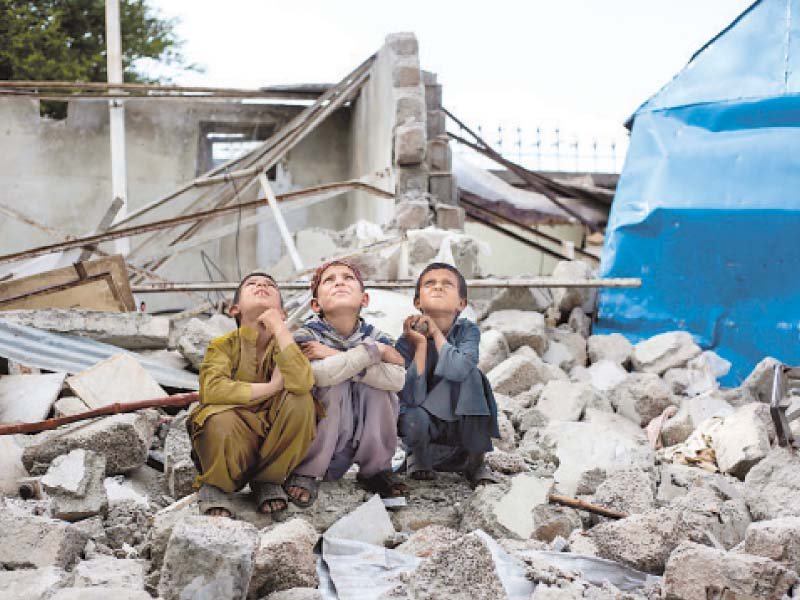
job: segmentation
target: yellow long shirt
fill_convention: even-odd
[[[200,390],[200,403],[192,412],[190,416],[196,426],[201,427],[209,416],[238,407],[258,412],[266,410],[272,397],[251,400],[251,388],[249,384],[269,381],[276,366],[280,369],[284,382],[284,389],[281,393],[305,394],[310,392],[315,382],[309,361],[302,353],[296,343],[292,343],[283,350],[279,349],[274,338],[269,343],[260,362],[257,355],[256,341],[258,333],[254,328],[243,326],[238,329],[215,339],[209,343],[199,374]]]

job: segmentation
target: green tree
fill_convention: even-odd
[[[0,80],[35,80],[107,82],[105,20],[105,0],[0,0]],[[166,83],[169,79],[149,77],[136,62],[142,59],[149,58],[177,69],[197,70],[197,66],[188,64],[181,52],[181,43],[174,31],[176,23],[175,19],[163,19],[143,0],[120,0],[120,14],[124,78],[125,82]]]

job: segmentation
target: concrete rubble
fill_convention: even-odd
[[[774,359],[766,358],[737,389],[718,384],[730,366],[712,352],[703,352],[686,332],[668,332],[634,344],[619,334],[591,335],[592,289],[509,289],[478,295],[464,315],[477,315],[482,332],[479,365],[493,387],[498,405],[501,436],[485,460],[502,482],[472,489],[458,473],[441,473],[435,481],[406,480],[410,488],[406,506],[389,508],[358,485],[351,473],[339,482],[322,482],[317,503],[305,511],[292,506],[276,518],[256,512],[248,487],[232,498],[236,520],[199,516],[193,484],[196,473],[183,411],[154,409],[100,418],[33,435],[0,437],[0,530],[11,542],[0,547],[0,600],[11,586],[21,598],[185,598],[329,599],[325,571],[317,568],[326,543],[371,550],[362,556],[383,556],[382,565],[369,573],[393,572],[381,598],[451,598],[478,597],[692,599],[728,590],[746,598],[780,598],[794,586],[800,563],[800,459],[794,450],[778,447],[768,408]],[[161,320],[53,311],[18,311],[14,317],[34,326],[72,334],[84,326],[89,336],[175,362],[175,368],[198,369],[208,341],[236,327],[230,317],[194,318],[164,325]],[[419,196],[404,200],[388,230],[364,224],[346,231],[305,230],[327,252],[356,249],[405,231],[407,262],[395,246],[392,261],[370,266],[371,274],[397,278],[399,264],[413,276],[428,261],[449,254],[471,275],[477,271],[478,243],[461,232],[433,227],[440,219],[434,200]],[[10,402],[14,410],[37,408],[27,420],[74,414],[109,403],[167,395],[127,353],[67,378],[61,374],[0,376],[0,389],[30,399],[23,378],[37,378],[37,403]],[[626,590],[593,578],[588,566],[572,571],[544,561],[542,553],[598,563],[651,579]],[[411,303],[407,294],[376,294],[367,317],[393,333],[392,313]],[[562,495],[629,515],[617,520],[553,503],[550,495]],[[590,267],[564,262],[557,268],[562,277],[592,277]],[[18,497],[19,480],[36,482],[38,495],[27,500]],[[515,568],[533,591],[513,596]]]

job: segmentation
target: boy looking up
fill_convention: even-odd
[[[313,316],[295,334],[295,339],[310,360],[316,383],[314,395],[327,414],[317,424],[317,435],[306,457],[287,480],[285,487],[292,501],[302,508],[311,505],[317,497],[319,480],[339,480],[354,463],[359,465],[358,479],[366,488],[383,496],[400,496],[407,487],[395,480],[391,470],[391,460],[397,449],[398,391],[403,387],[405,379],[404,360],[392,347],[392,340],[360,317],[360,310],[368,305],[369,297],[364,290],[361,274],[356,267],[344,261],[331,261],[318,268],[311,283]]]
[[[496,403],[489,383],[477,367],[480,332],[475,323],[457,317],[467,304],[467,286],[462,274],[453,266],[443,263],[431,263],[418,277],[413,306],[422,313],[406,317],[402,336],[395,347],[403,355],[407,369],[405,385],[400,395],[399,433],[409,452],[408,462],[411,476],[416,479],[435,479],[436,470],[461,470],[474,487],[482,483],[497,483],[497,478],[484,463],[484,453],[492,450],[491,437],[499,437]]]
[[[281,486],[287,475],[303,459],[315,436],[315,409],[311,391],[314,381],[310,365],[286,327],[281,295],[274,280],[267,274],[258,272],[246,275],[236,291],[230,311],[239,328],[210,342],[200,369],[200,403],[189,415],[187,425],[192,441],[192,457],[200,473],[197,479],[201,513],[216,516],[233,516],[229,495],[250,483],[260,512],[271,513],[286,509],[288,500]]]

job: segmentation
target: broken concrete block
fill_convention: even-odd
[[[749,508],[754,520],[774,519],[787,516],[800,516],[800,504],[796,501],[800,496],[800,457],[797,452],[786,448],[777,447],[772,449],[766,457],[749,470],[745,478],[745,496]]]
[[[552,380],[545,384],[536,407],[549,421],[579,421],[587,407],[601,408],[605,405],[611,410],[607,400],[588,383],[577,383],[561,380]]]
[[[788,593],[797,580],[797,574],[778,563],[765,558],[721,551],[710,547],[687,541],[678,546],[669,557],[664,574],[663,589],[665,596],[668,600],[703,599],[715,597],[746,598],[756,600],[778,600]]]
[[[485,454],[484,460],[488,467],[496,472],[510,475],[514,475],[525,472],[528,468],[523,457],[515,452],[506,452],[498,450],[494,450]]]
[[[397,197],[422,198],[428,193],[429,183],[429,173],[426,165],[422,164],[413,166],[398,166],[395,170],[395,189]]]
[[[511,351],[527,345],[535,350],[539,356],[543,355],[547,348],[548,342],[544,317],[541,313],[532,311],[510,310],[501,310],[490,314],[481,324],[482,331],[494,329],[503,333]]]
[[[17,494],[19,489],[19,480],[28,476],[28,472],[25,468],[22,462],[23,447],[21,446],[22,436],[17,436],[6,435],[0,437],[0,496],[13,496]]]
[[[447,230],[464,230],[465,213],[463,208],[443,203],[438,203],[436,209],[436,223],[437,227]]]
[[[432,196],[437,199],[438,204],[447,204],[456,205],[458,197],[458,187],[454,176],[450,173],[437,173],[435,172],[430,174],[429,181],[429,191]]]
[[[585,312],[593,312],[597,293],[595,288],[552,288],[553,304],[556,309],[563,312],[568,312],[579,306]],[[570,280],[579,280],[590,279],[594,277],[594,271],[589,264],[577,260],[573,261],[559,261],[551,274],[554,278]]]
[[[8,375],[0,375],[0,423],[33,423],[46,419],[62,388],[66,374],[61,372],[52,374]]]
[[[479,247],[475,238],[461,233],[431,227],[421,230],[411,230],[407,231],[409,260],[414,270],[418,273],[442,252],[446,254],[448,245],[456,266],[466,278],[474,277],[480,272],[478,261],[478,253]]]
[[[77,448],[92,450],[106,457],[106,475],[124,474],[141,466],[146,462],[147,456],[158,420],[158,413],[152,409],[135,413],[115,415],[98,419],[88,423],[81,422],[61,428],[57,431],[49,431],[36,435],[29,445],[23,451],[22,460],[25,467],[31,474],[42,474],[50,463],[58,456]]]
[[[582,479],[589,474],[599,471],[605,474],[618,470],[632,468],[652,472],[654,465],[654,455],[642,431],[632,423],[626,428],[621,417],[588,409],[586,416],[594,421],[572,422],[553,422],[541,431],[532,430],[527,433],[521,446],[521,453],[526,453],[534,460],[541,460],[558,465],[554,477],[557,489],[564,495],[574,496]]]
[[[623,366],[627,365],[630,361],[633,350],[633,345],[622,335],[618,333],[613,333],[606,335],[592,335],[587,340],[587,344],[589,360],[593,363],[603,360],[607,360]]]
[[[53,406],[54,417],[69,416],[82,413],[91,409],[79,398],[76,396],[67,396],[56,400]]]
[[[255,553],[254,566],[247,598],[258,599],[270,593],[300,587],[317,587],[319,583],[316,568],[316,558],[313,551],[319,535],[305,520],[295,518],[260,533],[259,541]]]
[[[465,597],[465,592],[470,597],[485,600],[504,600],[507,595],[497,573],[491,551],[483,540],[476,534],[469,534],[432,553],[409,577],[408,586],[412,597],[418,600],[454,600]]]
[[[777,519],[752,523],[748,526],[745,537],[744,548],[745,553],[764,557],[781,563],[788,568],[800,573],[800,517],[784,517]]]
[[[495,441],[495,446],[499,449],[504,451],[511,452],[516,449],[516,440],[514,427],[510,419],[505,414],[501,413],[497,416],[500,439]]]
[[[543,479],[531,474],[523,473],[512,477],[510,487],[498,485],[480,487],[470,498],[464,508],[464,515],[462,519],[461,528],[466,530],[481,529],[496,538],[507,537],[519,539],[529,539],[536,527],[532,511],[535,506],[546,503],[553,484],[552,479]]]
[[[545,312],[552,303],[552,297],[548,288],[530,288],[508,287],[500,290],[492,297],[482,313],[488,315],[494,312],[502,310],[515,310]]]
[[[400,55],[395,61],[392,70],[392,83],[394,88],[401,88],[419,86],[421,82],[420,66],[418,56],[414,55]]]
[[[730,474],[742,479],[754,465],[766,457],[770,450],[769,435],[763,421],[756,412],[758,404],[752,404],[741,407],[723,419],[720,427],[715,430],[712,437],[712,444],[720,471]]]
[[[48,596],[48,600],[108,600],[108,598],[114,598],[114,600],[153,600],[149,593],[143,590],[137,590],[124,588],[103,586],[96,587],[76,587],[64,588],[57,590],[53,595]]]
[[[781,363],[777,359],[770,357],[766,357],[755,366],[753,370],[743,382],[740,387],[749,393],[756,401],[764,403],[769,403],[771,399],[774,375],[774,367]]]
[[[530,349],[529,353],[516,354],[511,356],[487,373],[487,378],[495,392],[513,396],[527,391],[538,382],[543,384],[554,379],[568,379],[565,373],[556,367],[543,362],[534,351]]]
[[[488,330],[481,334],[479,349],[479,358],[478,367],[483,373],[487,373],[502,362],[509,356],[510,350],[503,334],[496,330]]]
[[[606,360],[601,360],[591,365],[587,370],[589,381],[595,389],[601,392],[607,392],[624,382],[629,375],[620,365],[614,362]]]
[[[89,536],[73,525],[59,520],[21,514],[12,514],[4,508],[0,513],[0,529],[3,533],[3,538],[7,543],[0,544],[0,566],[6,569],[25,569],[51,567],[67,569],[79,559]]]
[[[654,336],[635,345],[631,361],[635,370],[661,375],[669,369],[684,366],[693,358],[700,354],[701,350],[687,331],[673,331]]]
[[[88,338],[119,347],[134,350],[167,348],[170,331],[170,320],[166,317],[156,316],[135,312],[106,312],[77,309],[42,309],[40,310],[19,310],[3,312],[3,319],[16,324],[30,326],[42,330]]]
[[[135,354],[145,360],[158,363],[162,366],[178,370],[183,370],[190,366],[189,362],[178,350],[161,349],[157,350],[144,350],[135,352]]]
[[[132,355],[126,354],[119,354],[106,359],[83,371],[66,379],[67,385],[91,410],[115,403],[123,404],[165,397],[167,393]]]
[[[531,536],[537,540],[549,543],[559,537],[566,539],[576,530],[580,529],[582,525],[581,518],[577,511],[567,507],[544,503],[533,507],[532,516],[535,526]]]
[[[571,329],[585,338],[587,338],[591,335],[592,325],[591,318],[587,316],[583,309],[580,307],[575,307],[570,313],[568,320],[568,324]]]
[[[382,546],[385,540],[394,534],[395,530],[381,499],[378,495],[373,495],[370,500],[362,504],[355,510],[341,518],[325,531],[325,537],[360,541],[376,545]]]
[[[120,559],[108,556],[101,556],[92,559],[79,562],[74,569],[75,578],[74,587],[92,587],[99,586],[140,590],[144,590],[144,581],[146,573],[146,561],[134,559]]]
[[[177,349],[192,365],[195,369],[199,369],[203,359],[209,342],[214,339],[236,329],[235,320],[223,315],[215,315],[207,321],[192,317],[177,336]]]
[[[732,487],[713,485],[718,482],[710,482],[706,484],[690,488],[687,494],[678,497],[670,503],[670,508],[680,512],[684,534],[682,538],[714,545],[720,545],[726,549],[732,549],[744,540],[747,528],[751,522],[750,515],[744,500]],[[728,495],[733,492],[735,496]]]
[[[294,588],[294,589],[276,592],[268,595],[262,600],[325,600],[320,591],[315,588]]]
[[[416,165],[421,163],[425,160],[426,150],[426,135],[425,124],[418,122],[401,125],[395,128],[394,139],[394,151],[395,163],[399,165]]]
[[[550,340],[547,351],[542,358],[547,362],[558,366],[565,371],[569,371],[575,367],[580,366],[585,366],[587,358],[587,351],[586,340],[580,335],[575,333],[565,326],[547,331]],[[550,353],[554,346],[556,347],[556,354]]]
[[[403,231],[411,229],[422,229],[428,226],[431,220],[431,213],[429,204],[427,200],[406,200],[397,203],[395,207],[394,223],[397,228]]]
[[[109,505],[104,485],[106,464],[105,457],[90,450],[76,449],[67,454],[56,457],[51,464],[47,472],[40,480],[42,487],[52,500],[53,516],[68,521],[76,521],[104,513]]]
[[[633,469],[624,469],[612,473],[598,486],[592,502],[601,506],[630,514],[643,513],[656,508],[655,496],[656,486],[653,478],[648,474],[642,471]]]
[[[452,169],[452,153],[447,138],[443,136],[428,138],[427,158],[429,167],[433,171],[450,172]],[[447,229],[454,228],[459,229],[464,227],[445,227],[438,225],[442,228]],[[461,212],[463,217],[463,208]]]
[[[225,518],[194,516],[178,522],[173,528],[164,558],[158,589],[159,596],[169,600],[191,597],[203,597],[225,599],[240,599],[246,596],[254,566],[254,554],[258,544],[258,532],[254,526],[243,522]]]
[[[711,391],[704,394],[683,400],[677,413],[664,424],[661,431],[661,436],[664,446],[668,446],[683,443],[700,424],[707,419],[716,416],[725,417],[735,410],[715,391]]]
[[[672,397],[665,383],[656,375],[652,373],[633,373],[608,391],[609,397],[617,412],[642,427],[646,426],[650,421],[658,416],[669,406],[673,404]]]
[[[197,471],[191,457],[192,443],[185,424],[186,418],[186,412],[173,419],[164,444],[164,475],[167,480],[167,485],[171,496],[177,500],[194,492],[193,486]]]
[[[33,569],[22,569],[10,571],[0,570],[0,600],[39,600],[43,598],[50,598],[50,594],[57,589],[72,585],[73,574],[56,567],[44,567]]]

